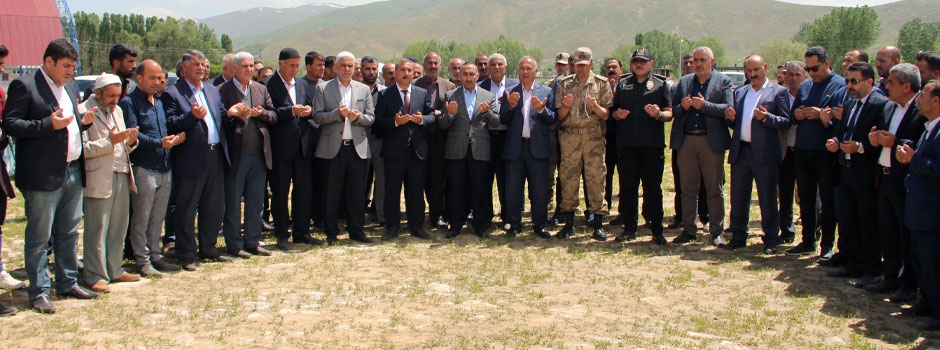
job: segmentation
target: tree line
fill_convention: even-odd
[[[203,51],[212,63],[212,75],[221,73],[220,62],[224,53],[233,51],[231,38],[223,33],[218,40],[212,28],[191,19],[147,17],[139,14],[122,15],[106,13],[100,16],[93,13],[78,12],[74,14],[75,28],[79,43],[84,74],[96,74],[103,71],[110,71],[110,64],[107,60],[109,48],[116,43],[125,43],[140,51],[139,59],[154,59],[165,67],[173,67],[185,51],[194,48]],[[857,48],[865,49],[873,46],[880,33],[880,23],[877,13],[868,6],[837,8],[812,22],[803,23],[798,31],[789,40],[778,39],[760,44],[753,53],[761,55],[773,67],[791,60],[802,60],[806,47],[819,45],[827,48],[835,61],[840,61],[839,57],[849,50]],[[626,64],[635,48],[644,47],[653,53],[659,67],[669,68],[675,76],[680,68],[677,64],[681,56],[697,46],[712,47],[718,66],[731,64],[725,53],[725,46],[718,37],[707,35],[695,40],[675,34],[667,34],[657,30],[635,34],[633,45],[620,44],[607,58],[617,58]],[[482,40],[473,45],[456,41],[440,42],[434,39],[408,44],[401,57],[414,57],[420,61],[427,52],[437,52],[445,59],[460,57],[471,62],[477,54],[497,52],[507,57],[507,75],[517,76],[516,62],[524,56],[531,56],[541,63],[544,55],[539,48],[528,48],[519,41],[501,35],[494,40]],[[903,25],[894,44],[900,48],[904,62],[912,62],[919,51],[940,50],[940,22],[926,22],[916,17]],[[841,73],[841,64],[832,64],[836,73]],[[541,70],[554,74],[552,64]]]

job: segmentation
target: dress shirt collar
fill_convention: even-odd
[[[193,93],[194,95],[200,93],[203,87],[202,86],[201,82],[200,81],[200,85],[198,88],[192,84],[189,80],[184,79]]]
[[[239,79],[233,79],[233,81],[237,89],[245,95],[247,95],[249,86],[250,86],[251,82],[251,80],[249,80],[248,84],[243,86],[238,80]]]
[[[290,81],[289,81],[283,77],[280,73],[280,71],[279,70],[276,74],[282,81],[286,87],[291,88],[293,87],[296,82],[296,80],[294,77],[290,77]]]
[[[756,90],[753,88],[753,84],[748,84],[748,86],[751,92],[755,92],[756,93],[765,89],[769,86],[770,82],[769,79],[765,79],[760,89]]]
[[[50,88],[56,89],[60,88],[64,86],[64,84],[62,85],[55,84],[55,82],[47,75],[45,71],[41,67],[40,71],[45,79]]]

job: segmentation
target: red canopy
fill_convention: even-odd
[[[10,53],[4,60],[7,67],[19,65],[40,65],[42,61],[42,55],[49,42],[55,39],[63,37],[62,24],[55,0],[33,0],[29,1],[17,0],[0,0],[0,43],[8,48]]]

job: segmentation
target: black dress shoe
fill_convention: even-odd
[[[52,314],[56,312],[55,308],[50,301],[47,296],[41,296],[34,299],[30,300],[30,307],[39,313]]]
[[[269,222],[265,220],[263,220],[262,223],[262,232],[270,232],[274,230],[274,226]]]
[[[203,259],[213,262],[219,262],[221,263],[228,262],[232,261],[232,258],[222,255],[221,255],[214,257],[208,257]]]
[[[654,233],[652,236],[652,241],[658,245],[662,246],[667,244],[667,240],[666,239],[663,235],[662,233]]]
[[[920,317],[931,316],[931,313],[928,307],[923,302],[919,302],[908,308],[900,310],[901,315],[909,317]]]
[[[862,273],[848,268],[843,267],[839,269],[828,271],[827,274],[829,277],[840,278],[860,278],[864,275]]]
[[[892,292],[896,290],[899,285],[895,282],[880,281],[880,282],[863,286],[866,291],[873,293],[883,294]]]
[[[198,269],[196,264],[194,263],[196,262],[181,262],[181,268],[186,271],[191,271],[189,272],[195,271]]]
[[[399,235],[399,229],[397,228],[390,228],[386,230],[386,232],[382,235],[381,239],[386,241],[396,239]]]
[[[926,320],[919,324],[919,328],[926,331],[940,331],[940,318],[933,317],[927,320]]]
[[[683,244],[694,241],[696,240],[696,236],[690,234],[685,231],[681,233],[672,240],[673,245],[674,244]]]
[[[285,238],[278,238],[275,247],[280,250],[290,250],[291,248],[291,244],[289,240]]]
[[[625,242],[632,241],[637,239],[637,235],[636,232],[624,230],[624,231],[614,239],[618,242]]]
[[[669,229],[675,229],[681,227],[682,225],[681,221],[674,221],[666,226]]]
[[[868,276],[866,275],[856,281],[855,286],[857,288],[863,289],[863,288],[883,282],[880,276]]]
[[[804,255],[811,254],[816,252],[815,244],[809,243],[801,243],[796,246],[786,250],[786,254],[790,256],[799,256]]]
[[[732,239],[732,240],[722,246],[722,248],[729,250],[735,250],[746,247],[746,245],[747,245],[745,241],[736,240]]]
[[[326,241],[326,243],[330,246],[337,244],[338,240],[336,236],[327,236]]]
[[[349,236],[350,239],[361,243],[372,243],[373,241],[372,239],[367,236],[363,233],[353,234],[351,233]]]
[[[99,294],[96,292],[86,290],[81,287],[77,285],[70,290],[64,293],[58,295],[61,299],[66,297],[85,300],[93,299],[97,298]]]
[[[1,304],[0,305],[0,316],[11,316],[17,313],[18,309],[14,307]]]
[[[889,302],[898,304],[912,301],[916,296],[916,288],[907,287],[902,285],[896,290],[888,298]]]
[[[178,272],[181,268],[177,265],[171,264],[165,261],[165,259],[160,259],[162,260],[152,261],[151,264],[157,271],[162,272]]]
[[[489,228],[484,228],[482,229],[476,230],[476,233],[479,238],[484,239],[489,238],[491,234],[491,232]]]
[[[517,236],[519,234],[519,230],[515,228],[510,228],[510,229],[506,231],[506,237],[512,238]]]
[[[785,244],[792,244],[795,240],[795,233],[793,232],[782,232],[780,236],[781,237],[781,241]]]
[[[308,234],[300,236],[294,236],[293,239],[293,243],[305,244],[310,245],[322,245],[323,241],[316,238],[314,238]]]
[[[255,248],[245,250],[252,255],[263,256],[269,256],[273,253],[272,252],[264,248],[260,247]]]
[[[238,258],[245,259],[249,259],[253,256],[247,252],[243,250],[239,250],[235,251],[229,251],[228,253],[233,256]]]
[[[452,239],[456,237],[460,234],[460,229],[456,229],[452,228],[445,233],[445,238]]]
[[[767,245],[766,244],[762,252],[766,255],[775,255],[778,253],[778,249],[776,245],[771,246]]]
[[[538,227],[534,229],[534,234],[539,237],[542,238],[547,239],[551,238],[551,234],[549,231],[542,227]]]
[[[610,219],[609,225],[612,226],[619,226],[623,224],[623,219],[622,215],[618,215],[611,220]]]
[[[417,229],[412,229],[410,232],[411,236],[415,237],[416,238],[425,240],[429,240],[432,238],[431,235],[422,228],[415,228]]]

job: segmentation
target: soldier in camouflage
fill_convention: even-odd
[[[606,141],[604,137],[608,115],[608,108],[612,106],[613,95],[606,78],[593,73],[592,51],[586,47],[579,47],[574,54],[575,73],[559,80],[557,84],[556,101],[557,116],[561,122],[559,141],[561,148],[561,163],[560,170],[562,197],[561,207],[565,217],[565,226],[555,235],[562,240],[573,234],[574,211],[578,206],[578,191],[582,173],[586,189],[587,209],[595,214],[593,238],[600,241],[605,241],[607,237],[603,229],[603,216],[609,212],[604,198],[606,167],[604,162]]]

